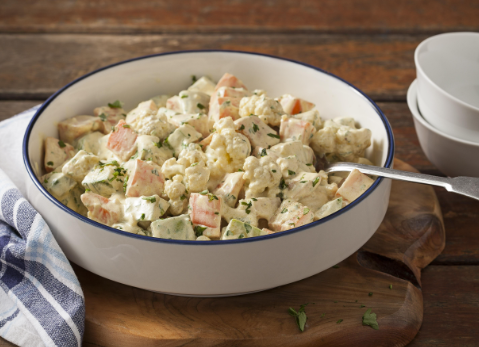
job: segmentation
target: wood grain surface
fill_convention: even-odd
[[[295,283],[258,293],[226,298],[196,298],[178,297],[150,292],[113,282],[95,275],[79,267],[74,267],[84,291],[86,304],[86,323],[85,346],[182,346],[191,344],[196,346],[341,346],[366,345],[373,339],[378,346],[404,346],[412,340],[421,326],[423,314],[423,303],[420,285],[420,273],[444,248],[445,236],[441,213],[433,188],[405,182],[395,181],[392,188],[389,209],[381,226],[373,237],[360,251],[334,267],[310,278]],[[304,333],[300,333],[294,321],[287,313],[288,306],[297,307],[305,303],[314,303],[307,307],[308,322]],[[377,314],[380,328],[376,330],[362,325],[362,316],[369,307]],[[415,171],[412,167],[396,159],[395,167],[402,170]]]
[[[479,2],[472,0],[423,0],[419,1],[409,0],[274,0],[259,1],[255,0],[162,1],[135,0],[72,1],[54,0],[46,1],[24,0],[2,0],[0,15],[0,31],[7,32],[131,33],[196,32],[289,32],[293,31],[310,32],[375,33],[426,33],[461,30],[479,30]]]
[[[139,56],[179,50],[212,49],[228,49],[257,52],[275,55],[308,63],[340,76],[358,87],[375,100],[405,100],[407,88],[415,78],[415,71],[413,59],[414,49],[425,36],[387,36],[307,35],[303,34],[293,35],[234,34],[226,35],[152,35],[145,36],[131,35],[118,36],[114,35],[4,35],[0,36],[0,99],[19,99],[46,98],[60,88],[74,79],[103,66]]]

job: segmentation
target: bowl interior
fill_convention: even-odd
[[[422,42],[418,47],[416,51],[416,60],[417,68],[422,70],[431,81],[447,93],[474,108],[479,112],[479,33],[448,33],[434,36]]]

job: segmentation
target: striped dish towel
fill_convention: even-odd
[[[20,346],[81,346],[84,329],[85,306],[83,294],[79,283],[68,261],[55,240],[48,226],[40,215],[23,196],[3,170],[5,163],[9,163],[8,171],[18,181],[19,176],[26,180],[23,164],[16,158],[8,158],[19,148],[5,152],[0,144],[0,229],[0,336],[9,341]],[[21,138],[9,143],[9,147],[21,145],[25,127],[35,110],[29,112],[0,123],[0,138],[12,137]]]

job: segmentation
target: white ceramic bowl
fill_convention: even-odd
[[[417,100],[418,84],[415,80],[409,88],[407,95],[407,100],[409,108],[413,116],[416,132],[421,146],[428,159],[442,172],[447,175],[452,177],[459,176],[479,177],[479,161],[476,159],[479,158],[479,144],[474,142],[467,141],[455,138],[438,130],[426,121],[422,116],[419,110]]]
[[[415,51],[415,61],[417,72],[417,95],[419,108],[424,118],[431,124],[441,131],[454,137],[479,143],[479,33],[461,32],[463,33],[447,33],[431,37],[422,42]]]
[[[47,136],[57,136],[56,125],[58,121],[80,114],[90,114],[95,107],[118,99],[125,103],[125,109],[131,109],[141,101],[156,95],[177,93],[191,84],[191,75],[207,75],[217,81],[225,71],[237,75],[250,89],[263,88],[272,96],[291,93],[316,103],[323,117],[330,118],[341,116],[355,117],[362,126],[372,129],[372,146],[368,151],[368,156],[379,165],[391,167],[394,151],[393,135],[387,120],[378,107],[360,91],[341,79],[314,67],[288,60],[254,53],[223,51],[188,51],[142,57],[103,68],[78,79],[60,90],[44,103],[33,118],[24,138],[24,160],[30,179],[27,183],[28,199],[47,221],[63,251],[71,261],[92,272],[112,280],[144,289],[179,295],[211,296],[232,295],[268,289],[303,279],[318,273],[336,264],[355,252],[372,236],[384,217],[388,204],[391,181],[379,178],[366,193],[347,207],[328,217],[308,225],[272,235],[240,240],[203,242],[157,239],[131,234],[100,224],[73,212],[58,202],[41,186],[34,169],[42,160],[42,141]]]

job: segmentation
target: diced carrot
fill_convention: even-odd
[[[302,99],[294,97],[291,95],[284,95],[280,98],[280,102],[285,112],[291,115],[297,114],[308,111],[314,108],[315,104],[312,103]]]
[[[144,196],[161,195],[164,189],[164,177],[158,166],[150,164],[139,159],[136,159],[134,168],[128,180],[125,195],[128,197],[137,197]]]
[[[315,130],[314,126],[309,122],[293,118],[286,118],[281,120],[280,130],[280,134],[281,142],[294,141],[300,140],[304,145],[309,145],[312,135]]]
[[[225,73],[218,82],[215,88],[216,92],[219,88],[224,86],[227,87],[242,88],[247,89],[245,85],[238,78],[231,74],[227,73]]]
[[[189,202],[190,208],[190,216],[193,224],[206,226],[210,228],[219,228],[221,225],[221,205],[222,197],[209,194],[204,195],[197,193],[191,193]]]
[[[110,150],[122,160],[126,161],[133,155],[136,150],[135,143],[137,136],[137,134],[128,126],[124,120],[120,120],[109,137],[107,147]]]

